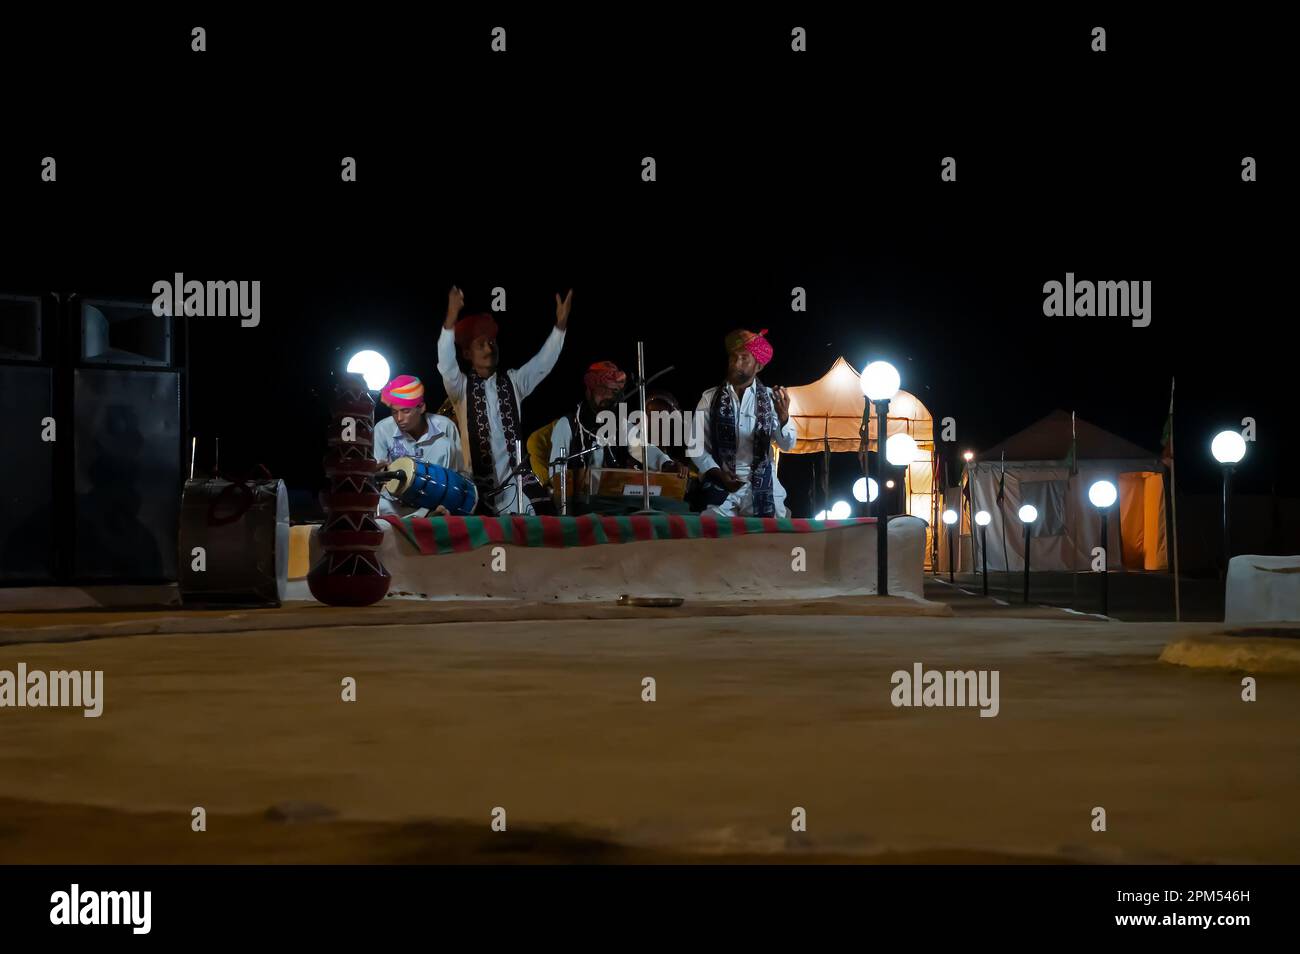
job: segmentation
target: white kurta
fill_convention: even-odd
[[[497,383],[495,374],[486,380],[485,401],[489,424],[489,442],[492,454],[496,483],[510,485],[486,502],[500,513],[533,513],[532,502],[515,500],[514,481],[511,477],[510,454],[502,424],[497,394]],[[438,339],[438,368],[448,395],[456,404],[465,460],[472,461],[473,434],[468,425],[467,407],[469,383],[458,364],[454,332],[444,326]],[[553,368],[561,352],[566,333],[557,327],[553,329],[539,352],[519,369],[506,371],[520,405]],[[526,440],[528,435],[523,428],[521,408],[516,408],[516,422],[525,460],[527,456]]]
[[[426,432],[417,440],[402,432],[391,415],[378,421],[374,427],[374,455],[381,464],[387,464],[401,456],[432,463],[469,476],[469,469],[462,452],[460,434],[454,422],[442,415],[425,413]],[[379,505],[379,513],[401,516],[425,516],[428,508],[411,508],[403,506],[384,490]]]
[[[753,443],[756,424],[756,388],[752,385],[745,389],[743,396],[737,400],[734,388],[728,383],[726,387],[731,391],[732,402],[737,414],[737,444],[735,462],[735,474],[746,483],[738,490],[730,493],[720,506],[708,508],[707,512],[723,516],[754,516],[752,489],[749,480],[753,457]],[[717,387],[704,392],[697,406],[696,413],[703,422],[703,448],[701,453],[691,459],[702,475],[711,469],[719,466],[713,455],[714,443],[709,413]],[[797,435],[795,422],[790,417],[775,435],[775,443],[781,450],[788,451],[795,446]],[[773,499],[775,516],[784,516],[786,491],[778,479],[774,461],[773,466]]]
[[[583,435],[583,440],[574,437],[568,418],[561,418],[556,423],[551,436],[551,452],[552,460],[557,458],[561,448],[566,448],[569,456],[578,453],[584,446],[589,447],[596,442],[592,435]],[[659,471],[672,459],[655,445],[648,445],[649,470]],[[599,468],[603,466],[604,456],[599,452],[593,452],[581,461],[573,461],[570,467],[589,466]],[[641,456],[638,448],[632,448],[632,456],[637,459]],[[631,436],[635,439],[638,429],[630,428]]]

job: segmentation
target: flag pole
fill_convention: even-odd
[[[1008,587],[1007,597],[1010,603],[1009,560],[1006,538],[1006,521],[1004,497],[1005,491],[1005,450],[1001,456],[1001,473],[997,500],[1001,525],[1001,531],[1004,560],[1004,581]]]
[[[1171,393],[1169,417],[1170,437],[1170,456],[1169,460],[1173,523],[1173,550],[1175,615],[1175,622],[1181,622],[1180,587],[1177,524],[1177,505],[1175,465],[1173,451],[1173,417],[1175,378],[1171,376]]]
[[[1071,411],[1071,424],[1072,432],[1070,456],[1070,466],[1067,473],[1067,500],[1073,500],[1073,479],[1076,475],[1078,470],[1077,449],[1077,435],[1075,421],[1075,411]],[[1071,566],[1072,588],[1071,607],[1078,607],[1078,568],[1077,564],[1078,550],[1076,545],[1071,550]],[[1104,540],[1103,546],[1107,545]]]

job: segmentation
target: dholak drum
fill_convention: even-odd
[[[179,534],[179,588],[184,603],[250,606],[279,606],[287,586],[290,530],[288,496],[283,480],[252,480],[235,482],[219,479],[187,480],[182,495]]]
[[[393,461],[387,469],[404,475],[384,483],[384,489],[408,508],[426,508],[431,512],[441,505],[452,515],[471,515],[477,506],[478,488],[472,481],[459,473],[430,462],[401,457]]]

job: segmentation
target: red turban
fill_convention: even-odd
[[[768,329],[762,329],[758,334],[743,329],[730,332],[723,341],[729,354],[742,349],[750,352],[756,360],[760,367],[770,363],[774,353],[773,348],[764,336],[768,333]]]
[[[463,317],[456,324],[454,329],[455,339],[458,349],[466,348],[476,339],[483,336],[495,339],[498,334],[499,328],[494,318],[489,314],[483,313]]]
[[[600,388],[613,391],[621,390],[626,381],[626,374],[619,369],[614,363],[607,361],[593,363],[589,368],[584,376],[584,385],[589,392]]]

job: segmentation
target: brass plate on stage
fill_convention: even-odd
[[[641,496],[644,489],[642,471],[632,469],[604,468],[598,471],[599,481],[597,495],[606,497]],[[651,498],[661,498],[683,501],[686,491],[686,479],[676,474],[651,471],[649,477]]]
[[[668,608],[682,606],[684,598],[668,597],[635,597],[625,594],[618,597],[617,604],[621,606],[654,607],[661,607]]]

